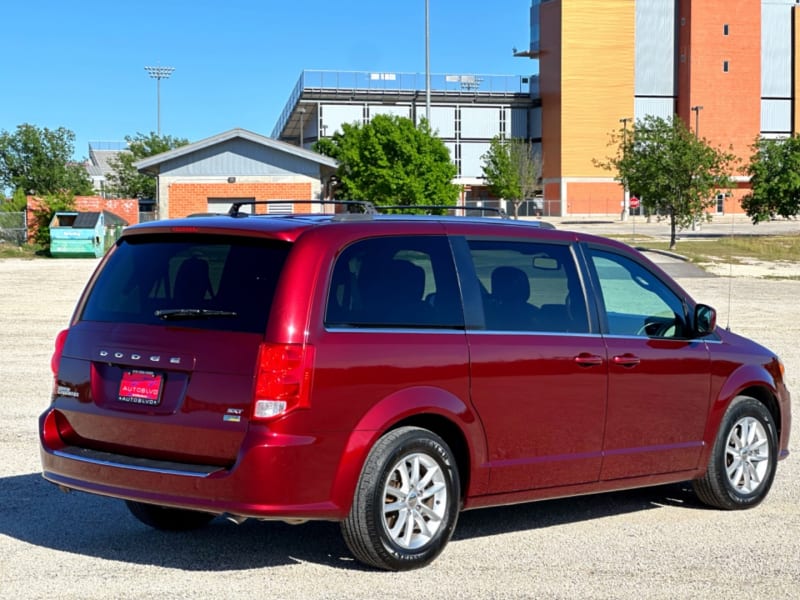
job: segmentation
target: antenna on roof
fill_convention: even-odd
[[[733,244],[735,232],[735,220],[733,212],[731,210],[731,233],[729,247],[729,278],[728,301],[727,321],[726,330],[730,331],[731,327],[730,323],[732,306],[732,293],[733,271]]]

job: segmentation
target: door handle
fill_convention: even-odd
[[[604,361],[602,356],[586,353],[581,353],[573,359],[579,366],[586,367],[602,365]]]
[[[637,365],[641,362],[640,358],[630,353],[626,353],[626,354],[614,356],[612,360],[614,364],[619,365],[625,367],[632,367]]]

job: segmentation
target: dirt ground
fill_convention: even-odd
[[[333,523],[312,523],[294,527],[278,523],[249,522],[238,527],[221,519],[202,532],[170,535],[150,530],[132,519],[120,501],[77,493],[65,494],[41,479],[36,420],[48,403],[52,380],[49,365],[54,335],[66,325],[78,296],[97,261],[92,259],[32,260],[0,259],[0,598],[249,598],[267,596],[286,598],[400,598],[410,590],[440,598],[648,598],[746,597],[797,598],[800,591],[800,429],[796,429],[791,444],[792,455],[780,464],[770,497],[755,510],[726,512],[704,509],[683,485],[466,512],[461,517],[453,540],[440,558],[424,570],[395,574],[367,571],[352,562]],[[719,309],[719,323],[773,348],[784,360],[795,415],[800,414],[800,321],[796,316],[800,281],[695,275],[678,279],[694,297]]]

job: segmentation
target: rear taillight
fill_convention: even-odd
[[[265,344],[260,345],[256,377],[253,413],[253,419],[269,419],[283,415],[293,410],[309,406],[314,357],[314,347],[302,344]]]
[[[59,332],[55,338],[54,351],[51,360],[51,370],[55,378],[57,376],[62,354],[69,330],[66,329]]]

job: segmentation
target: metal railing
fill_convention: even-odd
[[[271,134],[273,138],[277,138],[283,130],[300,98],[306,90],[342,92],[361,91],[379,93],[404,93],[426,91],[426,74],[414,73],[303,70]],[[483,94],[508,96],[528,93],[531,78],[517,75],[447,74],[431,74],[431,91],[438,94],[457,95],[474,95]]]

